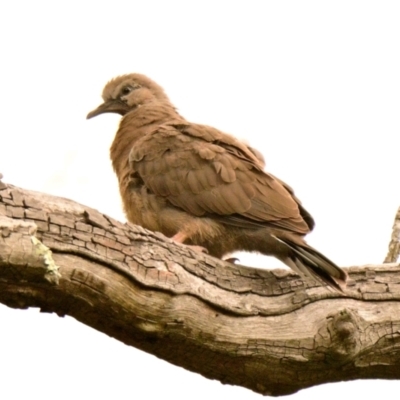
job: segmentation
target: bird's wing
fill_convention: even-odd
[[[154,193],[165,198],[175,206],[197,216],[209,216],[220,219],[221,223],[243,227],[271,226],[302,234],[308,233],[310,229],[300,212],[299,204],[293,197],[292,190],[273,176],[263,172],[263,164],[246,145],[231,136],[205,125],[170,123],[159,127],[136,142],[130,153],[130,161],[133,168],[142,178],[146,187]]]
[[[313,230],[315,226],[315,222],[313,218],[309,212],[304,208],[301,202],[297,197],[295,194],[293,189],[287,184],[278,178],[271,174],[270,174],[273,178],[277,180],[280,184],[282,184],[296,202],[298,205],[300,213],[302,217],[308,226],[309,228],[309,232]]]

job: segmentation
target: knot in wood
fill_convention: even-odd
[[[328,352],[332,359],[338,361],[347,361],[353,358],[358,349],[359,338],[358,321],[356,311],[347,308],[339,311],[335,314],[329,316],[328,321],[327,328],[331,338],[331,342]]]

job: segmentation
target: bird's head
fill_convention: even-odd
[[[164,91],[160,86],[150,79],[143,75],[134,73],[117,77],[108,82],[104,88],[102,95],[104,102],[98,107],[92,111],[87,115],[87,119],[89,119],[103,113],[116,113],[124,116],[124,115],[140,106],[153,101],[169,101]]]

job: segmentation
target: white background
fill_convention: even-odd
[[[399,165],[400,47],[400,4],[395,1],[139,1],[57,1],[3,1],[0,6],[0,169],[9,183],[74,199],[123,220],[117,187],[108,156],[108,150],[119,121],[119,116],[107,114],[86,122],[85,115],[101,102],[100,94],[106,82],[120,73],[142,72],[162,85],[181,113],[190,121],[211,125],[245,139],[265,155],[268,170],[290,184],[318,222],[315,231],[307,238],[310,243],[342,266],[382,262],[386,253],[394,215],[400,203]],[[255,399],[261,396],[241,388],[221,385],[124,345],[73,320],[40,313],[36,310],[20,311],[0,306],[0,399],[65,399],[206,398]],[[400,383],[384,381],[360,381],[321,386],[296,393],[292,399],[353,398],[373,399],[399,392]],[[278,266],[273,259],[249,257],[253,266]]]

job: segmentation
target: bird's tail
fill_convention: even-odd
[[[347,274],[330,260],[319,252],[305,243],[303,245],[293,242],[286,238],[279,238],[275,236],[277,240],[288,247],[291,251],[289,256],[282,261],[294,270],[302,275],[308,276],[321,282],[325,283],[329,286],[340,292],[343,292],[341,285],[345,286]]]

